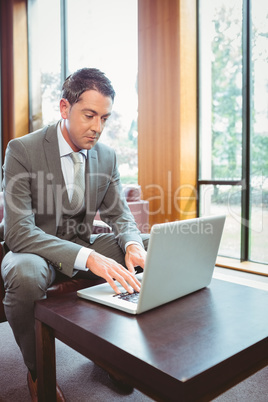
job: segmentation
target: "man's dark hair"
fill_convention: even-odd
[[[95,90],[102,94],[102,95],[111,97],[114,102],[115,92],[112,85],[110,80],[106,77],[104,73],[99,70],[95,68],[83,68],[78,70],[72,74],[67,78],[63,84],[62,89],[62,98],[67,99],[71,105],[78,102],[80,97],[85,91],[90,90]]]

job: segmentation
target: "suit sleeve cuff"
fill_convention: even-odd
[[[89,256],[89,255],[95,250],[84,247],[82,247],[79,251],[76,258],[74,265],[74,269],[80,270],[83,271],[88,271],[88,268],[86,267],[86,263]]]
[[[130,244],[131,245],[134,244],[140,246],[142,248],[143,248],[142,244],[138,242],[134,241],[128,241],[125,245],[125,253],[127,248]]]

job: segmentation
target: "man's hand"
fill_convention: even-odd
[[[138,266],[144,268],[146,256],[147,253],[146,253],[145,249],[137,244],[132,244],[127,247],[126,251],[125,260],[126,265],[128,269],[131,273],[135,274],[135,267]]]
[[[134,274],[134,269],[130,272],[124,267],[112,259],[106,257],[94,251],[88,257],[86,266],[96,275],[101,277],[105,279],[110,285],[117,294],[121,293],[115,283],[114,279],[118,281],[129,293],[133,293],[133,289],[138,292],[140,291],[140,283]]]

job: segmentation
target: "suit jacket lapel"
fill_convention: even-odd
[[[62,207],[62,186],[64,185],[64,181],[62,173],[57,136],[57,124],[52,126],[48,127],[44,143],[45,154],[47,161],[48,171],[51,176],[51,181],[56,210],[56,228],[60,222]],[[98,178],[98,154],[94,148],[87,152],[86,172],[86,185],[85,190],[86,212],[86,221],[92,224],[94,218],[96,213]],[[49,180],[48,174],[47,176]]]
[[[93,149],[89,150],[87,154],[86,173],[86,187],[85,191],[86,203],[86,217],[88,221],[93,221],[96,212],[97,194],[97,187],[98,181],[97,177],[98,173],[98,156],[97,152]]]
[[[51,175],[47,175],[47,179],[51,180],[54,198],[56,214],[56,228],[58,225],[61,217],[62,203],[62,194],[63,178],[60,159],[59,153],[59,149],[57,135],[57,124],[48,127],[44,143],[44,148],[45,154],[47,161],[48,171]]]

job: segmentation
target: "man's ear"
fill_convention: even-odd
[[[63,119],[67,119],[69,114],[70,106],[70,104],[67,99],[61,98],[60,103],[60,110],[61,116]]]

